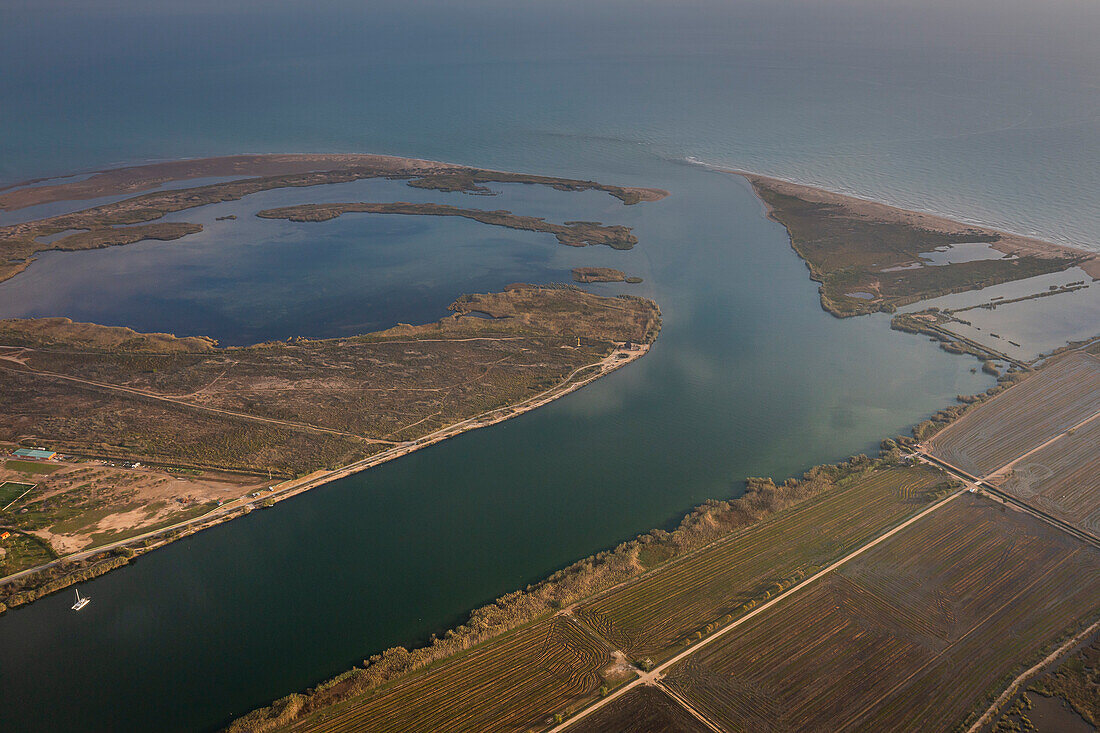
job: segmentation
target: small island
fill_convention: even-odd
[[[625,282],[631,284],[635,284],[643,282],[643,278],[626,276],[624,272],[616,269],[603,267],[578,267],[572,269],[572,277],[574,281],[582,283],[607,282]]]

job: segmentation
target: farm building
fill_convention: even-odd
[[[22,448],[14,451],[13,455],[17,457],[44,460],[51,460],[57,456],[57,452],[53,451],[37,449],[28,449]]]

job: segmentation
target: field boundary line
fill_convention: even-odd
[[[1037,452],[1057,442],[1066,437],[1071,435],[1078,429],[1100,417],[1100,409],[1097,412],[1085,419],[1039,445],[1001,467],[988,474],[984,480],[988,481],[999,475],[1012,469],[1012,467]]]
[[[738,628],[743,624],[857,557],[861,555],[966,493],[968,489],[964,488],[953,493],[841,558],[800,583],[735,620],[723,628],[704,638],[632,682],[622,687],[614,693],[577,713],[574,717],[551,729],[548,733],[558,733],[565,730],[572,724],[594,712],[626,692],[641,684],[655,684],[662,678],[665,671],[675,664]]]
[[[637,575],[626,579],[575,602],[558,612],[560,614],[573,613],[579,606],[586,606],[616,591],[642,582],[658,574],[669,571],[699,555],[739,539],[750,532],[812,508],[814,502],[832,498],[841,493],[859,489],[858,480],[878,469],[870,469],[857,476],[845,477],[844,481],[852,480],[853,484],[839,488],[834,487],[804,499],[776,512],[770,513],[758,520],[738,528],[686,553],[663,562]],[[931,469],[943,471],[939,466],[930,465]]]
[[[680,705],[688,712],[709,728],[716,733],[726,733],[726,729],[712,721],[703,713],[696,708],[686,699],[659,680],[653,685],[661,690],[673,700]]]
[[[857,714],[847,721],[847,725],[855,725],[861,722],[877,708],[878,704],[903,687],[927,668],[942,659],[945,654],[1014,602],[1022,595],[1067,563],[1080,552],[1079,547],[1060,560],[1039,577],[1033,580],[995,609],[972,625],[964,634],[952,641],[939,652],[907,676],[866,706]]]
[[[982,727],[990,722],[992,718],[1008,700],[1015,696],[1019,688],[1044,668],[1049,665],[1095,632],[1100,631],[1100,620],[1098,620],[1084,630],[1057,648],[1043,659],[1016,677],[1004,692],[995,700],[981,717],[968,729],[967,733],[976,733]]]

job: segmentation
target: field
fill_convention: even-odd
[[[12,533],[10,537],[0,541],[0,549],[4,549],[4,555],[0,562],[0,576],[7,575],[13,573],[48,562],[56,557],[50,550],[46,543],[34,537],[20,533]]]
[[[665,693],[653,686],[642,686],[632,690],[595,713],[569,728],[570,733],[622,733],[627,730],[633,733],[709,733],[710,729],[698,720]]]
[[[289,728],[294,731],[324,731],[334,733],[367,729],[379,733],[405,733],[446,730],[453,733],[493,730],[525,730],[552,722],[555,716],[594,698],[603,682],[600,671],[612,663],[609,650],[567,619],[555,617],[520,629],[375,692],[326,710]]]
[[[1062,437],[1015,464],[1004,478],[999,488],[1026,502],[1100,538],[1100,417]]]
[[[47,475],[59,469],[58,466],[34,461],[12,460],[5,461],[5,468],[10,471],[33,475]]]
[[[768,208],[770,217],[787,227],[793,247],[809,266],[813,279],[819,281],[822,306],[836,316],[849,316],[881,311],[893,312],[897,307],[923,299],[1064,270],[1078,263],[1092,274],[1100,272],[1100,261],[1085,252],[858,199],[766,177],[744,174]],[[997,257],[930,267],[921,256],[946,245],[986,242],[1013,258]]]
[[[927,446],[932,454],[976,476],[988,476],[1100,411],[1100,359],[1082,353],[1074,353],[1043,368],[1039,372],[986,403],[969,411],[960,419],[931,438]]]
[[[894,468],[844,480],[840,485],[678,561],[658,569],[583,606],[575,613],[619,648],[639,660],[649,656],[656,661],[671,655],[728,614],[736,616],[752,605],[789,586],[919,510],[942,488],[943,474],[924,468]]]
[[[34,487],[34,484],[10,481],[5,481],[0,484],[0,511],[18,498]]]
[[[674,666],[665,681],[710,718],[730,730],[947,730],[963,723],[979,701],[1067,631],[1100,614],[1100,553],[1026,514],[1010,512],[983,497],[967,493],[851,562]]]

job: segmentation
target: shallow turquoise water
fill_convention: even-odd
[[[948,355],[917,337],[891,332],[884,316],[840,321],[822,312],[805,267],[743,181],[684,162],[689,157],[781,174],[1067,239],[1096,241],[1096,50],[1083,41],[1095,9],[1070,3],[985,17],[983,5],[871,11],[861,5],[653,4],[419,4],[416,9],[324,3],[307,16],[270,3],[262,14],[229,11],[202,0],[179,12],[162,3],[22,6],[0,28],[0,142],[0,176],[12,181],[148,158],[254,151],[373,151],[667,188],[670,199],[628,208],[605,196],[509,187],[496,200],[441,194],[381,182],[267,195],[178,217],[210,224],[207,233],[177,241],[44,257],[24,274],[0,286],[0,316],[54,313],[241,343],[296,334],[327,335],[437,317],[456,295],[517,280],[562,281],[576,265],[608,265],[646,278],[640,286],[604,285],[592,289],[654,296],[664,311],[664,331],[647,358],[537,412],[464,436],[185,540],[84,586],[94,602],[77,616],[64,593],[0,617],[0,723],[21,729],[182,730],[209,728],[392,645],[414,643],[458,621],[467,610],[594,551],[675,519],[705,498],[735,494],[746,475],[786,476],[875,446],[961,395],[989,386],[972,361]],[[352,215],[321,224],[262,223],[251,214],[294,198],[298,200],[434,200],[562,218],[591,218],[634,226],[641,243],[630,252],[560,247],[549,237],[459,221]],[[238,221],[213,222],[231,210]]]

